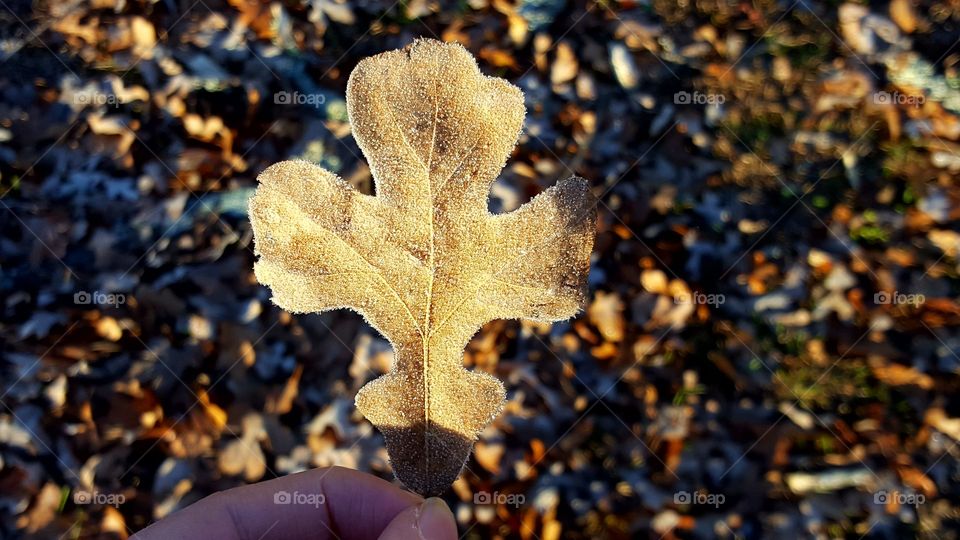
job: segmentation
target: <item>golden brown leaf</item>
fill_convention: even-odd
[[[249,207],[259,259],[254,268],[259,281],[272,289],[274,302],[289,311],[307,313],[347,307],[359,312],[392,343],[397,356],[391,372],[362,387],[356,398],[357,408],[383,432],[396,475],[410,488],[422,494],[442,493],[458,475],[480,430],[500,412],[505,398],[504,386],[492,376],[463,369],[463,347],[485,322],[498,318],[528,318],[549,321],[570,318],[582,307],[596,220],[595,206],[586,181],[575,177],[559,183],[512,213],[492,216],[487,209],[488,191],[517,140],[525,112],[522,92],[502,79],[483,77],[473,57],[462,46],[420,39],[409,47],[363,60],[352,73],[347,88],[348,109],[354,134],[375,178],[377,197],[361,194],[333,174],[306,162],[281,162],[265,170]]]

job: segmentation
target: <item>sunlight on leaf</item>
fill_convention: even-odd
[[[573,317],[583,306],[596,220],[595,200],[585,179],[573,178],[560,182],[514,212],[495,216],[486,211],[489,189],[515,145],[525,113],[522,91],[501,79],[483,76],[471,54],[459,45],[423,39],[402,50],[389,52],[361,61],[348,80],[347,97],[351,126],[375,179],[377,196],[363,195],[335,175],[307,162],[289,161],[273,165],[259,176],[260,185],[249,206],[259,260],[254,267],[258,280],[272,289],[274,303],[292,312],[309,313],[338,308],[353,308],[391,341],[397,355],[392,371],[362,387],[356,398],[357,408],[384,433],[395,474],[411,489],[425,495],[443,492],[459,474],[479,432],[499,414],[506,396],[502,383],[490,375],[467,371],[462,364],[464,346],[484,323],[494,319],[519,318],[554,321]]]

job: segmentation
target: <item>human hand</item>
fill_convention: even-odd
[[[456,540],[457,528],[452,513],[440,498],[424,499],[371,475],[340,467],[313,470],[214,494],[153,524],[133,536],[130,540],[247,540],[355,539],[404,540],[415,538],[426,540]]]

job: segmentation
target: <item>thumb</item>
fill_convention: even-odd
[[[378,540],[408,540],[412,538],[423,540],[457,540],[457,528],[454,516],[442,499],[431,497],[418,506],[411,506],[402,511],[389,523],[380,536]]]

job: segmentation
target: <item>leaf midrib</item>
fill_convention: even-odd
[[[430,386],[429,382],[430,356],[430,344],[434,330],[431,326],[435,277],[436,273],[435,254],[435,223],[436,209],[435,198],[438,191],[433,190],[432,173],[432,165],[436,144],[437,127],[439,122],[439,98],[436,78],[434,82],[434,90],[432,94],[434,99],[434,114],[432,123],[430,144],[426,163],[411,142],[402,123],[398,122],[396,113],[389,104],[385,107],[392,117],[404,143],[424,169],[428,192],[428,199],[430,204],[428,226],[429,233],[428,242],[428,263],[429,269],[424,320],[420,332],[422,348],[422,378],[424,402],[424,466],[427,473],[431,470],[428,439],[431,426],[430,411]],[[479,135],[477,140],[461,158],[458,164],[438,187],[442,189],[463,165],[482,138]],[[418,321],[413,321],[420,326]]]
[[[429,268],[427,298],[425,307],[424,330],[421,334],[423,350],[423,372],[422,372],[424,392],[424,452],[425,472],[429,473],[430,468],[429,441],[429,433],[431,425],[430,414],[430,381],[429,377],[430,355],[430,342],[432,337],[431,316],[434,280],[436,271],[435,260],[435,204],[431,172],[433,156],[436,142],[436,136],[439,113],[439,97],[437,93],[436,79],[434,81],[434,114],[429,154],[425,167],[425,171],[430,204],[429,231]]]

